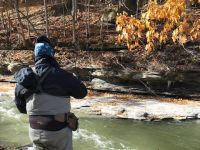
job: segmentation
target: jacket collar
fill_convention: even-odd
[[[52,67],[57,67],[55,68],[59,67],[59,65],[55,59],[56,58],[47,55],[43,55],[41,56],[37,56],[35,59],[35,67],[39,66],[43,65],[41,66]]]

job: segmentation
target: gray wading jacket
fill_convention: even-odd
[[[42,83],[42,88],[43,92],[39,92],[39,93],[35,91],[35,86],[37,85],[36,80],[32,78],[30,72],[28,75],[22,70],[18,71],[15,79],[21,82],[16,84],[15,93],[15,103],[17,107],[21,113],[27,113],[30,115],[52,115],[56,114],[70,111],[70,104],[69,100],[70,96],[79,99],[84,98],[87,94],[87,90],[84,84],[72,74],[60,68],[58,64],[55,59],[49,56],[43,55],[45,56],[36,57],[35,62],[35,70],[39,78],[41,78],[49,68],[53,68],[48,74],[45,78]]]

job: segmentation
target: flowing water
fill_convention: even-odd
[[[171,122],[145,122],[129,120],[106,119],[104,118],[96,118],[82,115],[80,119],[80,127],[79,132],[74,132],[74,150],[200,150],[200,121]],[[0,96],[0,145],[12,147],[16,147],[29,144],[28,131],[27,116],[25,115],[19,114],[10,98]]]

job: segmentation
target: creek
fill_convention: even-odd
[[[74,132],[73,139],[74,137],[74,150],[200,150],[200,121],[198,120],[193,121],[175,122],[170,121],[160,122],[146,122],[130,120],[111,119],[99,117],[89,116],[85,114],[80,114],[80,127],[79,132]],[[30,144],[28,136],[28,130],[27,115],[19,114],[15,107],[11,97],[5,96],[0,95],[0,145],[7,147],[19,147],[25,145]]]

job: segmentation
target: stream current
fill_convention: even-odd
[[[81,114],[80,117],[80,127],[79,131],[73,133],[73,139],[74,150],[200,150],[200,120],[193,121],[175,122],[170,121],[160,122],[145,122],[129,120],[124,120],[93,117]],[[20,114],[15,107],[11,97],[4,96],[0,95],[0,145],[7,147],[17,147],[25,145],[30,144],[28,133],[28,124],[27,115]]]

